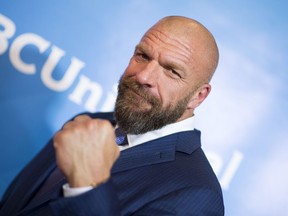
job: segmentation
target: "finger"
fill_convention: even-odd
[[[70,121],[64,124],[62,128],[62,131],[64,129],[68,129],[76,126],[78,124],[72,120],[73,121]]]
[[[89,120],[91,120],[91,118],[87,115],[80,115],[76,117],[75,117],[73,121],[77,122],[81,122]]]
[[[63,125],[62,129],[68,129],[74,127],[79,123],[84,122],[91,119],[88,115],[80,115],[76,117],[72,120],[68,122]]]

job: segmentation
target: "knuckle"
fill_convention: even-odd
[[[91,119],[88,115],[82,114],[84,115],[79,115],[74,118],[74,121],[78,122],[85,121]]]
[[[87,122],[83,123],[86,129],[87,128],[89,131],[97,129],[98,125],[97,122],[96,122],[92,120],[88,120],[90,121],[85,121]]]
[[[55,141],[59,140],[62,135],[61,136],[62,132],[61,131],[57,131],[59,132],[56,132],[53,138],[54,142]]]
[[[94,119],[92,120],[87,122],[87,125],[89,129],[93,130],[102,131],[102,132],[105,131],[109,130],[109,127],[113,128],[112,127],[112,126],[109,121],[101,119]]]
[[[69,138],[69,132],[68,132],[64,130],[60,130],[62,131],[58,131],[57,134],[56,132],[53,138],[54,146],[58,146],[62,144],[60,143],[64,143],[62,142],[67,139],[68,136]]]
[[[58,132],[54,135],[53,140],[53,144],[55,148],[59,147],[59,143],[61,143],[61,141],[60,141],[62,136],[61,133],[62,132]]]
[[[103,128],[108,129],[113,129],[112,125],[111,124],[108,120],[100,120],[100,123]]]
[[[67,122],[63,125],[62,130],[73,128],[71,127],[75,126],[75,122],[72,120]]]

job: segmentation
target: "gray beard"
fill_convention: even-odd
[[[118,86],[118,95],[116,100],[115,109],[115,117],[118,125],[121,129],[127,133],[134,134],[141,134],[161,128],[166,125],[176,122],[183,114],[191,97],[191,94],[189,94],[178,102],[174,108],[171,104],[167,107],[162,107],[161,101],[156,97],[152,95],[147,91],[145,87],[130,78],[121,78],[120,82]],[[135,97],[135,93],[139,95],[141,97]],[[149,108],[143,108],[147,106],[147,103]]]

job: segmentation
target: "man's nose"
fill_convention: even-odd
[[[156,63],[158,62],[151,61],[141,67],[139,69],[136,74],[136,78],[139,83],[147,87],[151,87],[155,86],[156,83],[159,75],[159,65]]]

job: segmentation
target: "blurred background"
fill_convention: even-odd
[[[206,26],[216,38],[220,51],[220,63],[212,82],[212,91],[209,97],[196,111],[196,127],[202,131],[202,145],[219,179],[223,190],[227,215],[239,216],[256,215],[266,216],[287,215],[288,209],[288,176],[287,172],[288,156],[288,118],[286,113],[288,109],[288,73],[287,69],[288,55],[288,2],[283,0],[273,1],[261,0],[223,1],[170,0],[76,1],[70,1],[0,0],[0,178],[0,198],[14,177],[64,123],[77,113],[85,111],[113,111],[118,79],[127,65],[136,45],[145,31],[162,17],[169,15],[182,15],[196,19]]]

